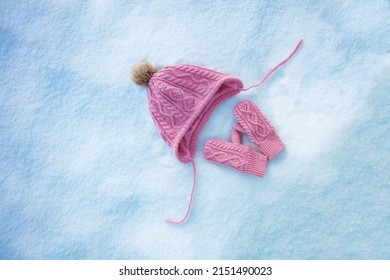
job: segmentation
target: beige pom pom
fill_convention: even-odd
[[[152,65],[147,62],[143,62],[136,65],[132,68],[132,79],[135,83],[139,85],[143,85],[147,84],[150,79],[155,72],[156,74],[156,71]]]

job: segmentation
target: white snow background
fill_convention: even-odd
[[[0,8],[0,259],[390,259],[390,135],[389,131],[390,57],[390,1],[59,1],[20,1],[2,0]],[[145,89],[130,82],[130,70],[134,64],[146,59],[158,68],[177,63],[190,63],[224,72],[239,78],[248,86],[255,83],[292,51],[300,38],[305,40],[297,55],[260,87],[238,95],[219,105],[200,135],[195,159],[198,179],[192,210],[187,221],[181,225],[166,224],[164,218],[180,219],[185,212],[192,183],[192,167],[179,162],[159,135],[150,116]],[[203,158],[201,151],[204,141],[212,136],[227,140],[234,124],[233,107],[244,98],[255,102],[273,125],[286,146],[286,150],[270,162],[264,178],[241,174],[229,168],[210,163]]]

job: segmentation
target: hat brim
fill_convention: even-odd
[[[233,77],[227,76],[220,80],[210,91],[194,113],[193,113],[191,118],[186,125],[179,132],[172,147],[177,157],[181,162],[186,163],[191,162],[194,158],[197,140],[200,133],[210,117],[219,104],[231,97],[237,94],[242,90],[243,86],[242,82],[238,79]]]

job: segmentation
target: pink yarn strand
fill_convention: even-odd
[[[170,219],[166,219],[165,222],[175,224],[180,224],[184,222],[187,218],[190,212],[192,202],[196,184],[196,167],[194,162],[192,159],[191,164],[192,162],[193,172],[193,183],[192,190],[190,196],[189,203],[188,201],[187,211],[185,215],[181,220],[177,221],[172,220]]]
[[[270,70],[261,80],[261,81],[256,84],[244,89],[242,89],[242,91],[246,91],[252,88],[260,86],[261,84],[267,80],[270,75],[280,67],[291,59],[295,54],[297,52],[303,41],[301,38],[299,42],[291,54],[284,60]]]

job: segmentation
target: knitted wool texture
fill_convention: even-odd
[[[235,131],[239,132],[246,133],[254,144],[270,159],[274,158],[278,154],[285,148],[284,144],[281,141],[275,130],[269,122],[261,112],[259,108],[251,101],[246,100],[237,104],[234,109],[233,113],[238,122],[235,127]]]
[[[191,162],[194,158],[197,139],[202,129],[217,106],[222,102],[238,93],[242,90],[243,86],[242,82],[238,79],[223,73],[193,65],[182,64],[165,67],[153,75],[148,83],[148,101],[151,114],[155,124],[162,138],[174,152],[179,160],[184,163]]]
[[[228,166],[242,173],[251,174],[256,176],[263,177],[265,172],[268,160],[266,156],[256,151],[249,146],[238,143],[229,142],[218,139],[212,138],[206,141],[203,150],[203,154],[206,159],[214,163],[222,165]]]
[[[258,107],[252,101],[244,100],[237,104],[234,109],[233,113],[238,121],[231,134],[231,142],[224,141],[219,139],[208,139],[203,148],[203,154],[206,159],[217,164],[228,166],[240,172],[250,174],[261,177],[263,177],[265,172],[268,160],[274,157],[284,149],[284,145],[280,140],[274,129],[263,115]],[[240,133],[246,133],[261,152],[258,152],[249,146],[241,144]]]

